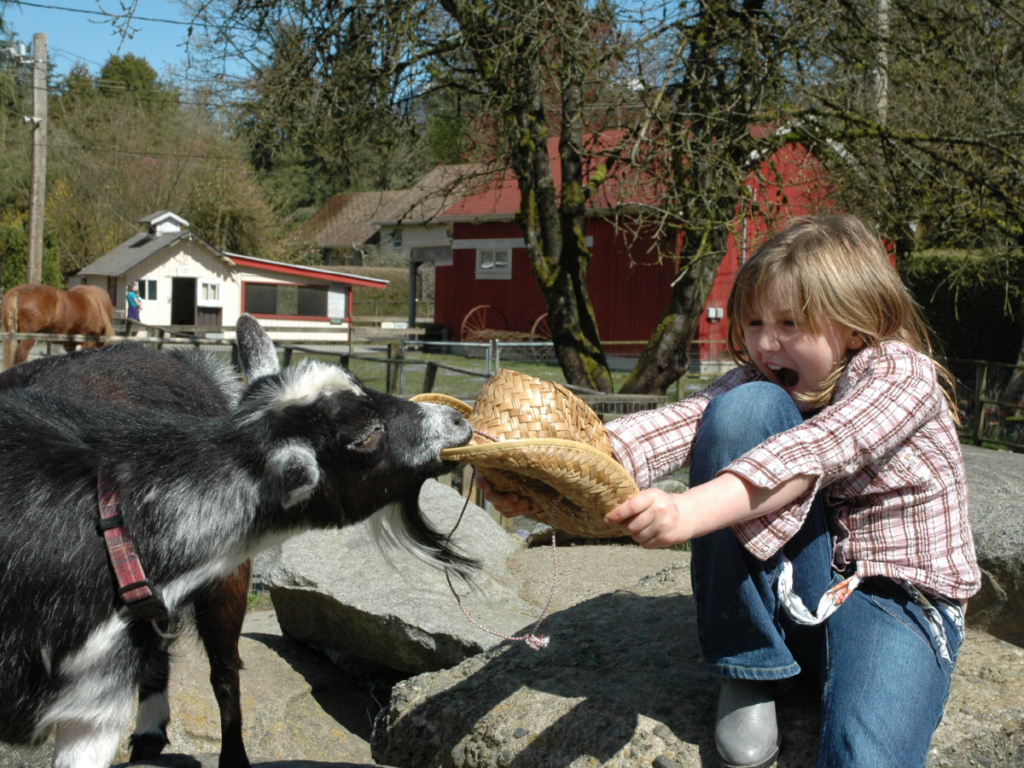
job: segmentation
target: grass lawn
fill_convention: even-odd
[[[269,592],[260,592],[256,593],[250,593],[248,596],[247,613],[252,612],[273,610],[273,603]]]

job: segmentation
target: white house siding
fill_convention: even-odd
[[[447,225],[439,224],[404,224],[400,226],[384,226],[379,229],[381,233],[379,251],[382,262],[390,264],[399,259],[407,264],[412,249],[422,243],[436,243],[443,240],[449,239]],[[401,246],[393,246],[393,234],[396,229],[401,229]]]
[[[84,276],[77,275],[72,277],[69,281],[69,288],[78,285],[91,285],[100,287],[107,291],[109,284],[109,278],[105,276],[98,276],[94,275]],[[115,316],[125,316],[126,294],[126,288],[127,284],[122,277],[117,280],[118,286],[112,301],[115,309]]]
[[[155,280],[157,284],[157,300],[142,300],[141,321],[146,324],[167,326],[171,323],[172,277],[197,278],[197,288],[203,280],[219,283],[222,287],[222,322],[226,325],[233,325],[238,316],[237,301],[231,304],[227,297],[233,278],[232,269],[223,259],[198,242],[185,240],[150,257],[117,279],[117,285],[115,306],[118,316],[125,317],[127,288],[131,283],[146,280]],[[85,278],[85,283],[107,289],[109,277],[88,274]]]
[[[423,225],[403,225],[403,246],[407,249],[414,247],[419,243],[432,242],[449,239],[447,225],[439,224],[427,224]]]

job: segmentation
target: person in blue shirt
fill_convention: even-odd
[[[127,295],[128,317],[133,320],[138,321],[140,320],[141,299],[138,293],[138,286],[137,282],[133,282],[130,286]]]

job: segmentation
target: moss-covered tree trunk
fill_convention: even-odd
[[[513,5],[465,0],[440,0],[455,22],[495,105],[502,105],[508,151],[522,198],[516,221],[522,232],[534,274],[546,302],[558,359],[569,382],[611,392],[611,379],[587,285],[591,257],[585,239],[585,207],[606,177],[636,162],[638,187],[657,190],[650,200],[634,201],[637,230],[660,238],[677,233],[685,235],[680,270],[668,305],[622,393],[661,393],[688,369],[688,352],[719,267],[751,169],[788,140],[777,132],[751,137],[752,127],[771,120],[764,93],[776,87],[787,50],[778,40],[786,25],[765,12],[763,0],[705,0],[684,14],[689,22],[673,28],[679,36],[677,57],[644,122],[617,156],[591,167],[584,186],[583,92],[595,70],[592,42],[600,36],[596,13],[580,0],[566,0],[556,5],[528,0]],[[555,187],[546,144],[558,123],[561,189]]]
[[[725,232],[718,230],[705,237],[697,232],[685,233],[680,273],[677,275],[669,305],[651,336],[630,376],[620,389],[623,394],[653,393],[664,394],[669,386],[689,370],[689,349],[697,335],[699,321],[725,252]]]
[[[568,383],[611,393],[612,383],[587,285],[591,257],[586,245],[584,212],[588,191],[583,185],[583,135],[580,91],[587,63],[562,35],[559,46],[554,47],[539,3],[525,0],[511,18],[487,17],[485,6],[458,0],[442,0],[442,6],[456,19],[474,56],[477,70],[507,107],[507,127],[511,166],[520,189],[520,207],[514,219],[522,233],[534,276],[546,303],[557,358]],[[557,95],[560,99],[560,121],[559,149],[562,178],[561,190],[556,188],[547,145],[552,135],[547,100],[553,97],[545,72],[552,54],[561,59]],[[558,8],[569,28],[587,28],[588,21],[581,0],[568,0]]]
[[[714,284],[752,167],[757,167],[751,133],[760,88],[767,75],[760,66],[769,38],[758,26],[764,22],[761,2],[751,0],[738,9],[723,0],[711,0],[701,4],[695,25],[688,39],[686,75],[676,88],[663,121],[669,146],[667,196],[680,225],[682,248],[670,302],[630,376],[619,391],[623,393],[665,393],[668,386],[689,370],[689,349],[698,332],[700,316]],[[724,56],[737,56],[734,80],[721,76]],[[762,142],[759,156],[769,156],[773,145],[782,143],[777,136],[774,141]],[[721,105],[732,105],[726,112]]]

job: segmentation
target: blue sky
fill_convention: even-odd
[[[58,78],[66,74],[77,60],[82,60],[95,75],[111,55],[131,53],[144,58],[163,78],[171,66],[184,70],[186,59],[184,44],[187,34],[189,18],[182,6],[170,0],[139,0],[132,26],[137,31],[132,38],[124,38],[98,13],[102,10],[114,14],[121,13],[121,2],[114,0],[11,0],[2,13],[5,22],[14,29],[17,39],[30,45],[34,33],[46,33],[49,56]],[[179,23],[164,23],[149,19],[160,19]]]

